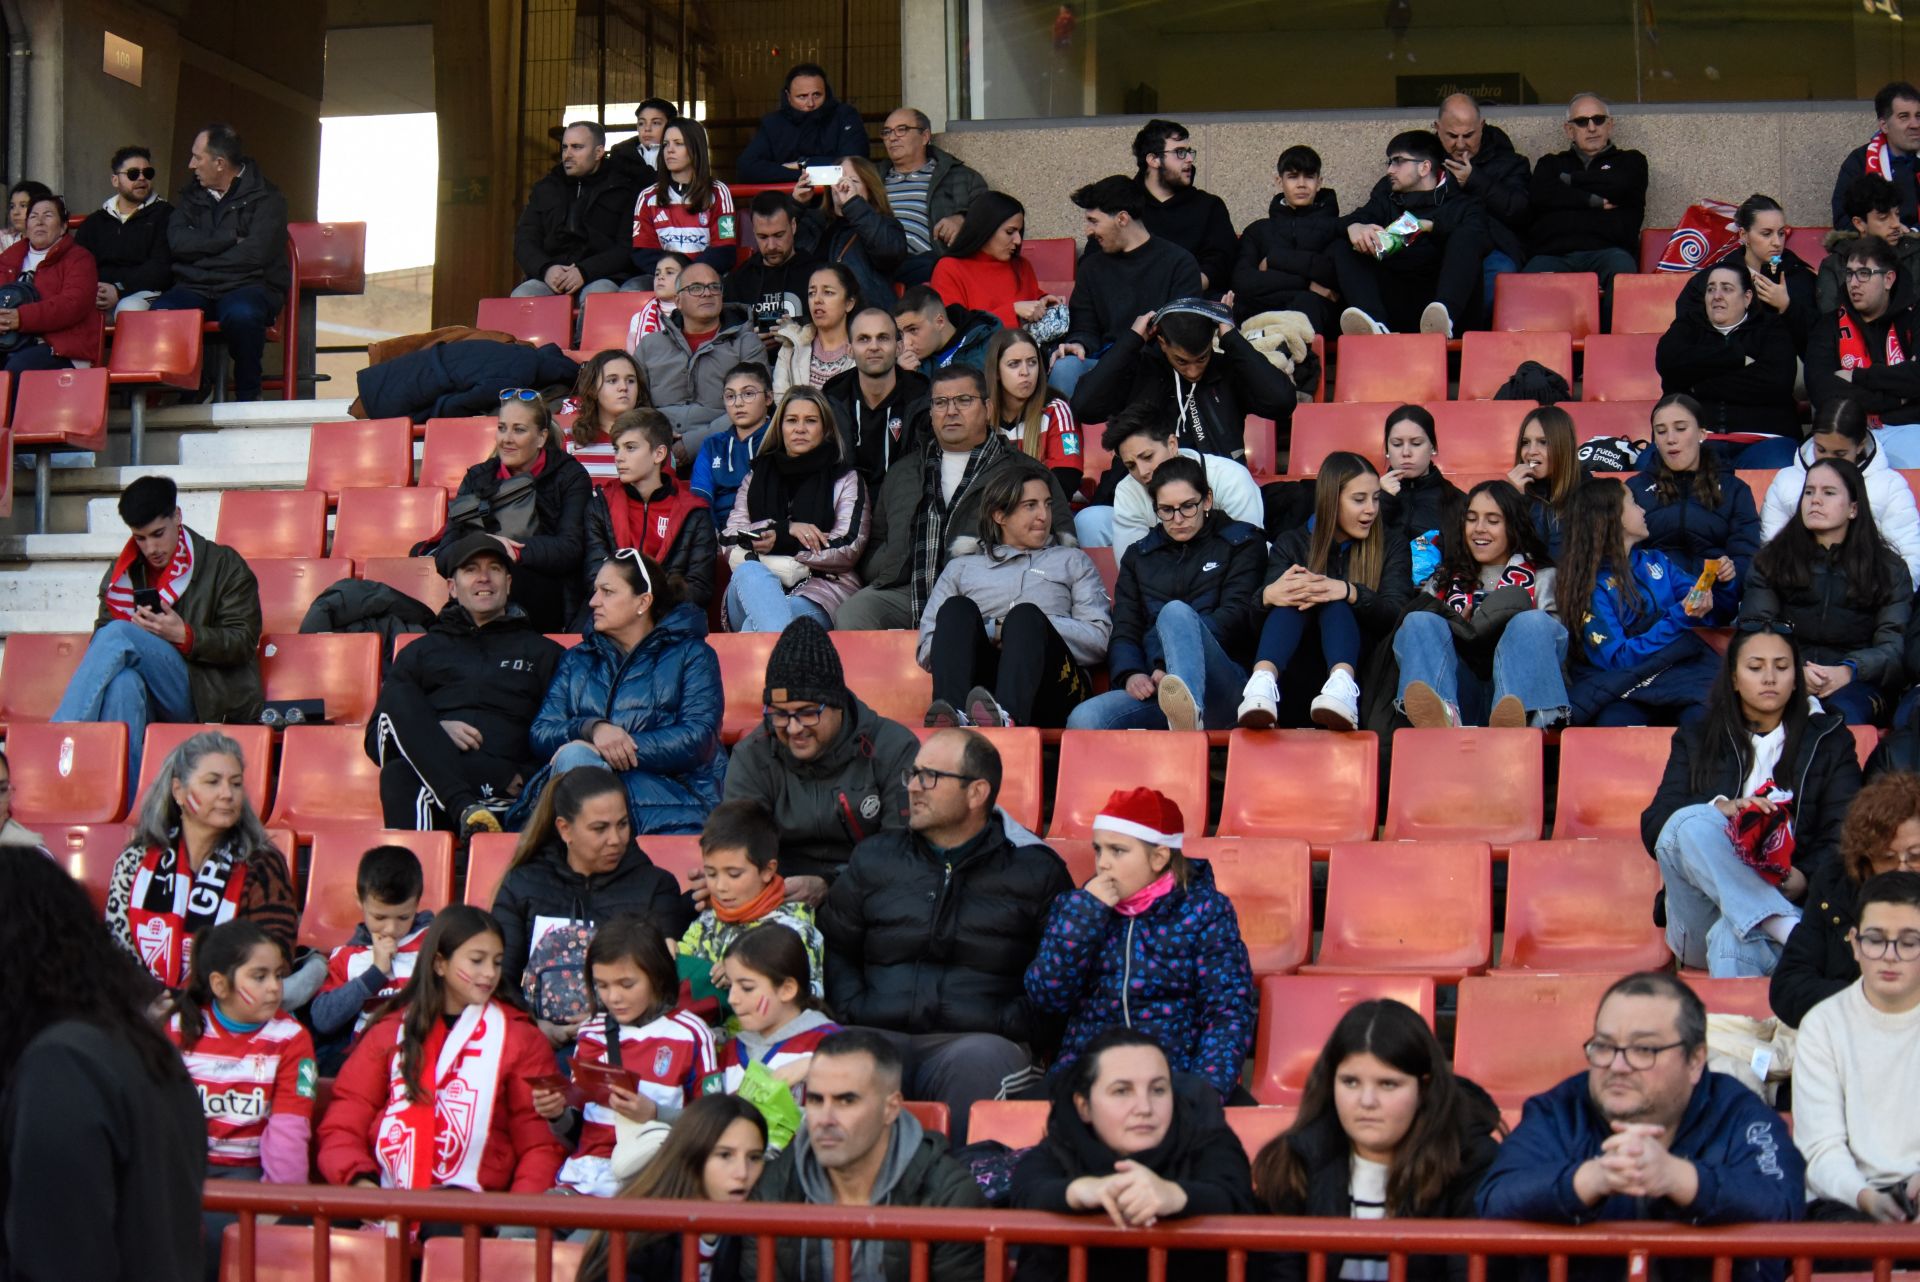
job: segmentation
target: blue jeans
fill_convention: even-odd
[[[177,286],[164,292],[152,301],[150,310],[198,310],[221,326],[221,335],[234,361],[234,397],[242,401],[259,399],[263,374],[261,370],[267,331],[280,309],[264,286],[248,285],[235,290],[215,300],[193,289]]]
[[[557,776],[578,768],[594,766],[608,768],[596,749],[584,741],[575,740],[564,744],[555,754],[551,761],[551,776]]]
[[[10,373],[21,373],[31,371],[71,369],[74,365],[71,359],[57,355],[51,346],[43,342],[32,342],[17,349],[4,358],[4,369]]]
[[[1800,911],[1737,856],[1727,835],[1725,816],[1711,803],[1699,803],[1677,810],[1668,820],[1657,840],[1655,853],[1664,879],[1668,945],[1684,966],[1708,969],[1712,977],[1764,977],[1772,973],[1779,959],[1781,947],[1757,927],[1775,915],[1798,920]]]
[[[1070,397],[1081,378],[1099,361],[1111,344],[1090,352],[1087,357],[1063,356],[1053,365],[1046,378],[1048,384],[1060,397]]]
[[[1231,728],[1237,715],[1237,701],[1248,674],[1227,655],[1195,610],[1183,601],[1165,603],[1144,640],[1149,659],[1156,661],[1168,674],[1184,680],[1201,711],[1205,729]],[[1167,728],[1167,721],[1156,700],[1137,700],[1124,689],[1115,689],[1078,705],[1068,717],[1068,729]]]
[[[1519,270],[1519,266],[1509,255],[1495,249],[1483,259],[1483,320],[1490,321],[1493,310],[1496,278],[1500,274]]]
[[[197,721],[186,660],[171,644],[128,621],[114,619],[96,631],[52,718],[54,722],[108,721],[125,723],[129,733],[128,794],[132,798],[140,773],[146,726],[152,721],[183,723]]]
[[[1269,611],[1260,635],[1256,660],[1270,662],[1283,675],[1305,635],[1310,619],[1316,624],[1327,671],[1343,663],[1357,671],[1360,662],[1361,634],[1357,618],[1348,602],[1336,601],[1303,609],[1292,607],[1276,607]]]
[[[1095,505],[1082,508],[1073,515],[1075,532],[1081,547],[1113,547],[1114,509],[1107,505]]]
[[[1493,705],[1508,694],[1518,697],[1529,714],[1544,712],[1564,719],[1570,704],[1562,672],[1568,637],[1565,628],[1551,614],[1531,609],[1510,618],[1495,645],[1491,687],[1459,660],[1447,618],[1436,613],[1411,613],[1403,619],[1392,641],[1401,676],[1396,706],[1403,710],[1407,687],[1414,681],[1424,682],[1459,711],[1463,725],[1484,725]]]
[[[825,628],[832,629],[833,620],[824,608],[807,598],[787,591],[771,571],[755,561],[746,561],[732,572],[725,600],[727,618],[730,629],[738,632],[782,632],[794,619],[804,616],[813,618]]]

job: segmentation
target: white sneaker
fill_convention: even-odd
[[[1335,671],[1330,675],[1311,705],[1310,715],[1313,722],[1325,728],[1340,731],[1357,730],[1359,717],[1358,699],[1360,692],[1356,682],[1344,671]]]
[[[1266,729],[1276,725],[1279,693],[1275,676],[1263,669],[1254,671],[1244,688],[1243,697],[1238,709],[1237,724],[1243,728]]]
[[[1424,334],[1437,333],[1449,339],[1453,338],[1453,327],[1449,310],[1443,302],[1435,301],[1427,305],[1423,310],[1419,324],[1420,332]]]
[[[1422,681],[1414,681],[1408,684],[1402,702],[1404,713],[1414,728],[1452,728],[1458,724],[1458,718],[1454,709],[1442,699],[1432,686]]]
[[[1348,307],[1341,314],[1341,332],[1346,335],[1362,335],[1385,334],[1389,332],[1385,326],[1357,307]]]
[[[1199,728],[1200,720],[1197,704],[1189,687],[1180,677],[1169,674],[1162,677],[1157,689],[1158,706],[1167,720],[1169,730],[1189,731]]]

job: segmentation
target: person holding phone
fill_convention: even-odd
[[[1797,354],[1804,357],[1812,327],[1822,312],[1817,306],[1817,278],[1813,268],[1788,248],[1788,218],[1781,204],[1767,195],[1754,193],[1737,207],[1738,244],[1719,259],[1693,274],[1678,298],[1677,317],[1705,321],[1709,316],[1710,270],[1724,265],[1743,264],[1751,280],[1753,310],[1784,324]]]

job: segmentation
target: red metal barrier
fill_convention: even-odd
[[[1147,1250],[1149,1282],[1167,1282],[1169,1253],[1195,1249],[1229,1251],[1228,1282],[1244,1282],[1248,1252],[1309,1252],[1308,1282],[1324,1282],[1327,1253],[1377,1254],[1387,1250],[1391,1282],[1404,1282],[1409,1255],[1467,1255],[1470,1282],[1484,1282],[1489,1256],[1547,1257],[1550,1278],[1565,1279],[1570,1257],[1615,1257],[1624,1261],[1628,1278],[1646,1278],[1650,1258],[1712,1258],[1715,1282],[1727,1282],[1735,1258],[1792,1258],[1795,1282],[1808,1282],[1812,1258],[1871,1262],[1873,1282],[1889,1282],[1894,1259],[1920,1256],[1920,1226],[1807,1224],[1746,1226],[1710,1229],[1652,1223],[1594,1225],[1577,1229],[1507,1222],[1416,1220],[1369,1221],[1267,1217],[1203,1217],[1142,1229],[1118,1229],[1101,1217],[998,1210],[966,1211],[679,1202],[270,1185],[214,1181],[205,1186],[205,1207],[239,1215],[239,1278],[255,1278],[257,1215],[312,1218],[314,1277],[330,1277],[328,1231],[339,1220],[398,1221],[402,1234],[389,1240],[386,1282],[405,1282],[404,1227],[422,1222],[464,1226],[464,1282],[478,1280],[482,1226],[519,1225],[536,1228],[536,1282],[550,1282],[555,1229],[605,1229],[615,1234],[609,1261],[611,1282],[625,1279],[625,1232],[671,1230],[685,1233],[682,1282],[695,1282],[698,1260],[693,1237],[706,1232],[759,1237],[758,1282],[773,1282],[774,1238],[803,1236],[834,1241],[835,1277],[847,1277],[853,1240],[909,1240],[912,1282],[926,1282],[929,1243],[967,1241],[985,1245],[985,1282],[1006,1282],[1011,1272],[1009,1248],[1032,1243],[1069,1245],[1071,1277],[1086,1278],[1086,1249],[1118,1247]]]

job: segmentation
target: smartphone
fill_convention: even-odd
[[[830,165],[809,165],[805,167],[805,172],[811,184],[816,187],[824,188],[836,185],[841,180],[843,167],[837,163]]]
[[[134,604],[136,608],[142,608],[156,612],[163,611],[163,604],[158,589],[150,588],[135,588],[132,594]]]

